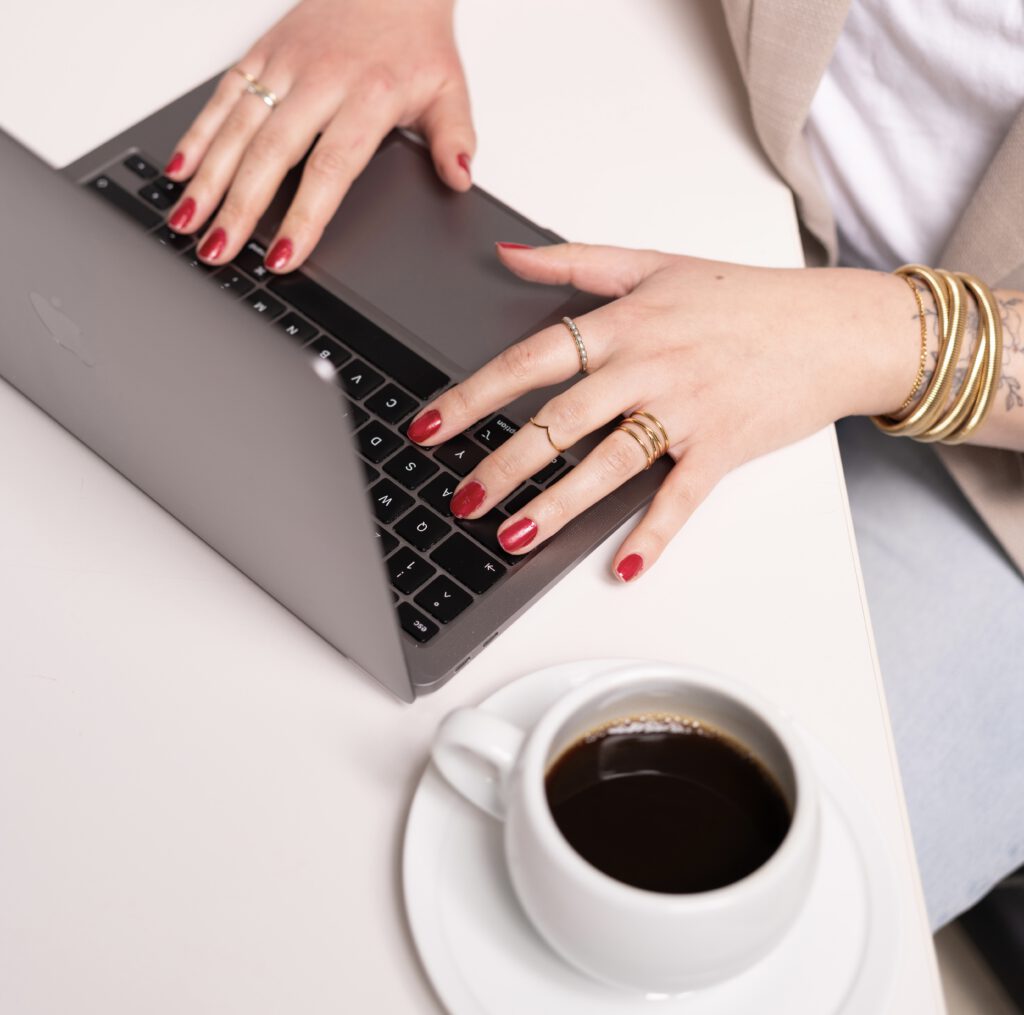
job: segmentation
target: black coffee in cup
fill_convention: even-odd
[[[734,740],[703,723],[683,717],[640,717],[618,720],[580,738],[559,757],[546,774],[546,793],[552,816],[565,838],[584,859],[611,877],[634,887],[665,893],[695,893],[726,886],[750,874],[771,857],[785,837],[791,821],[791,813],[778,783],[755,756]]]

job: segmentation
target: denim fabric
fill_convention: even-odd
[[[868,600],[918,860],[933,930],[947,923],[987,893],[993,885],[1024,862],[1024,581],[927,445],[881,435],[867,419],[843,420],[837,427]]]

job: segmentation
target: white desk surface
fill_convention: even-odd
[[[689,661],[752,679],[828,744],[870,801],[898,869],[902,934],[892,1012],[926,1015],[943,1010],[832,430],[750,464],[725,481],[641,584],[625,589],[607,577],[611,543],[596,552],[442,691],[410,707],[398,703],[13,390],[0,387],[0,1010],[18,1014],[430,1012],[438,1009],[405,925],[398,874],[405,813],[438,719],[456,705],[475,702],[520,673],[568,659],[631,655]],[[755,148],[720,17],[711,4],[620,0],[484,0],[460,5],[458,24],[480,134],[476,180],[530,216],[573,238],[667,249],[765,264],[798,265],[800,253],[790,198]],[[180,0],[172,7],[113,0],[97,5],[37,0],[6,11],[0,123],[53,163],[64,164],[229,62],[282,8],[281,0]]]

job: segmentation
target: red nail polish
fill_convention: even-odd
[[[293,253],[293,244],[288,238],[282,238],[275,243],[268,254],[265,262],[268,268],[275,271],[280,271],[285,267],[291,258]]]
[[[223,251],[227,241],[227,237],[226,233],[223,229],[218,227],[210,234],[200,248],[198,252],[200,258],[205,261],[213,261],[217,260]]]
[[[533,245],[511,242],[497,241],[496,246],[505,250],[519,250],[534,249]]]
[[[482,484],[474,480],[469,482],[466,486],[458,490],[452,498],[450,504],[450,511],[455,517],[464,518],[470,515],[480,506],[484,499],[486,491]]]
[[[537,533],[537,525],[533,520],[525,517],[513,523],[499,533],[498,538],[502,546],[506,551],[513,552],[531,544]]]
[[[186,227],[193,217],[196,207],[195,201],[190,197],[186,197],[170,218],[168,223],[171,228],[176,231],[182,231]]]
[[[470,162],[469,156],[465,153],[460,153],[457,158],[457,162],[467,175],[471,175]]]
[[[417,443],[422,443],[435,433],[440,427],[442,422],[441,415],[436,409],[432,409],[418,417],[409,425],[407,433],[410,439]]]
[[[175,152],[165,167],[163,171],[165,175],[174,174],[181,170],[184,164],[184,155],[180,152]]]
[[[642,556],[636,553],[631,553],[621,560],[616,569],[616,573],[620,580],[624,582],[629,582],[636,578],[643,569],[644,563]]]

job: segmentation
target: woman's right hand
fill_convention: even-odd
[[[214,265],[230,261],[248,240],[290,168],[300,161],[320,133],[304,167],[300,186],[267,253],[267,266],[274,272],[293,270],[308,257],[347,191],[388,132],[395,126],[412,128],[426,137],[440,178],[456,191],[468,190],[475,143],[467,88],[452,34],[453,0],[303,0],[261,38],[236,65],[277,96],[280,103],[273,109],[247,90],[243,77],[233,70],[226,72],[214,94],[181,139],[164,172],[170,179],[190,181],[169,216],[170,227],[181,233],[194,233],[224,201],[199,243],[199,258]]]

